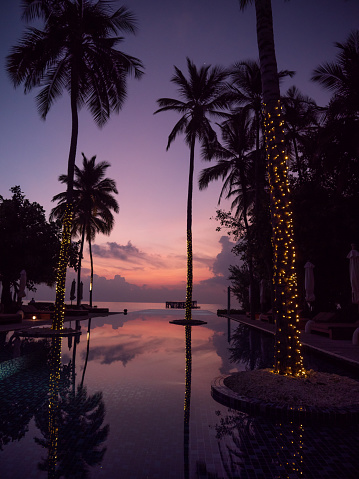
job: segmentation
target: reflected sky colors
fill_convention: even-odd
[[[156,100],[161,97],[176,97],[175,87],[170,82],[174,64],[185,72],[187,55],[198,65],[217,64],[227,67],[237,61],[257,58],[254,6],[250,6],[246,12],[240,12],[238,0],[184,0],[180,2],[137,0],[127,0],[126,4],[137,16],[139,29],[137,37],[127,36],[122,50],[141,59],[146,67],[144,77],[139,81],[129,81],[127,102],[119,115],[114,115],[103,129],[99,130],[85,110],[81,110],[77,164],[83,151],[87,157],[97,155],[98,160],[112,163],[108,175],[116,180],[119,192],[120,211],[111,237],[97,237],[93,247],[96,277],[94,299],[101,301],[128,300],[118,297],[120,291],[134,301],[154,301],[171,300],[167,291],[173,291],[174,300],[184,300],[186,273],[186,204],[189,152],[181,137],[166,151],[167,137],[178,118],[173,113],[152,114],[157,109]],[[20,185],[30,200],[39,202],[49,212],[52,206],[51,198],[63,188],[56,179],[66,171],[70,137],[70,108],[67,94],[54,104],[45,123],[39,118],[34,100],[35,92],[24,96],[22,88],[14,90],[4,70],[5,58],[12,45],[16,44],[24,27],[20,20],[20,0],[3,0],[0,7],[2,22],[0,49],[1,54],[0,85],[1,110],[0,115],[1,134],[0,151],[2,170],[0,181],[0,194],[7,198],[11,186]],[[305,94],[312,96],[323,106],[328,100],[328,95],[309,80],[313,69],[321,63],[335,58],[334,41],[344,41],[351,30],[358,27],[359,5],[358,0],[308,0],[294,1],[273,0],[278,67],[297,71],[296,77],[283,84],[283,90],[294,84]],[[209,219],[215,215],[220,189],[219,183],[202,192],[195,185],[193,209],[194,269],[194,298],[201,302],[219,302],[213,296],[216,290],[225,296],[228,263],[237,261],[230,255],[231,245],[221,239],[224,233],[215,231],[217,223]],[[205,164],[201,163],[200,152],[197,148],[195,178]],[[83,262],[85,278],[89,271],[87,251]],[[36,299],[48,299],[40,289]],[[84,291],[88,290],[86,277]]]
[[[52,358],[61,360],[57,404],[62,417],[55,435],[57,448],[46,447],[46,435],[50,417],[48,403],[53,384],[45,361],[0,382],[0,451],[1,479],[53,479],[60,470],[62,477],[78,477],[79,472],[87,474],[88,479],[149,478],[183,479],[214,478],[268,479],[303,478],[357,479],[359,432],[357,423],[343,426],[292,423],[281,419],[275,420],[234,411],[214,400],[211,395],[211,382],[216,376],[254,366],[272,345],[258,333],[255,341],[248,341],[248,331],[243,331],[236,322],[231,325],[234,346],[242,344],[235,363],[231,363],[227,333],[227,320],[207,311],[194,311],[193,318],[207,321],[206,325],[191,328],[192,375],[186,385],[186,347],[185,328],[167,321],[183,317],[182,312],[148,311],[91,319],[91,333],[87,336],[88,322],[82,320],[80,342],[62,340],[62,354]],[[184,409],[185,393],[190,405],[188,428],[184,428]],[[18,420],[8,421],[10,404],[15,402]],[[260,345],[251,352],[259,358],[248,363],[250,342]],[[6,339],[1,345],[2,358],[6,353]],[[319,367],[313,357],[313,369]]]

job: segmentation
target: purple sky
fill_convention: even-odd
[[[81,162],[81,152],[112,164],[107,174],[116,180],[119,191],[120,212],[116,219],[116,225],[110,237],[99,236],[96,240],[94,262],[97,275],[94,292],[94,301],[148,301],[183,300],[185,295],[186,205],[189,151],[180,136],[166,153],[167,138],[178,117],[171,113],[153,114],[157,107],[156,100],[161,97],[177,97],[175,88],[170,82],[174,65],[186,72],[186,55],[198,65],[206,64],[228,66],[237,61],[257,58],[254,6],[249,6],[246,12],[240,12],[238,0],[183,0],[179,2],[164,0],[130,0],[125,3],[138,17],[139,32],[135,37],[128,36],[122,46],[124,51],[141,59],[147,69],[141,81],[129,80],[128,99],[120,115],[114,115],[102,130],[98,129],[86,111],[81,110],[77,163]],[[0,72],[1,94],[1,159],[0,194],[8,198],[10,186],[19,185],[30,200],[39,202],[49,214],[52,196],[63,189],[56,179],[66,171],[71,128],[69,99],[66,94],[52,108],[45,122],[39,118],[34,100],[35,92],[24,96],[22,87],[14,90],[5,71],[5,58],[12,45],[16,44],[24,27],[20,19],[20,0],[3,0],[0,7],[2,22],[0,49],[2,64]],[[332,43],[345,41],[351,30],[358,28],[359,4],[358,0],[272,0],[278,68],[296,70],[295,77],[282,85],[282,92],[294,84],[305,94],[313,97],[321,105],[327,104],[328,96],[319,86],[310,82],[311,71],[322,62],[334,60],[336,51]],[[230,253],[231,247],[223,232],[216,232],[216,222],[210,219],[215,213],[221,184],[214,184],[206,191],[200,193],[195,185],[193,210],[194,260],[194,298],[201,302],[226,302],[226,280],[228,264],[239,261]],[[205,166],[197,156],[194,176]],[[41,287],[35,297],[41,300],[46,294]],[[85,252],[84,275],[88,273],[88,256]]]

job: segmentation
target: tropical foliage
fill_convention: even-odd
[[[11,187],[12,196],[9,200],[0,196],[0,273],[2,285],[2,291],[1,302],[7,312],[11,311],[11,307],[19,308],[14,302],[16,298],[12,298],[11,287],[16,294],[21,271],[25,269],[27,276],[27,288],[34,290],[36,284],[43,283],[53,285],[56,278],[56,268],[57,256],[59,251],[61,234],[59,224],[46,221],[44,209],[38,203],[29,201],[22,192],[20,186]]]
[[[358,106],[355,102],[356,88],[355,74],[359,60],[359,32],[352,32],[346,42],[335,44],[338,51],[337,62],[323,64],[314,71],[313,80],[320,83],[333,94],[327,107],[320,107],[310,98],[293,86],[286,91],[281,99],[284,122],[283,126],[288,156],[287,161],[294,221],[299,306],[303,313],[311,316],[320,311],[335,311],[339,314],[337,307],[341,306],[341,314],[354,319],[346,257],[352,243],[359,243],[359,230],[356,207],[359,199]],[[268,176],[264,168],[263,142],[264,138],[263,119],[259,111],[259,127],[255,128],[256,120],[255,109],[250,106],[262,98],[254,87],[252,95],[248,95],[248,81],[237,81],[239,66],[246,80],[250,77],[258,78],[258,71],[254,69],[255,62],[247,61],[238,63],[234,66],[235,76],[230,75],[229,89],[236,92],[237,100],[233,99],[230,112],[231,118],[220,125],[221,133],[240,114],[249,111],[252,118],[253,129],[247,128],[243,133],[237,125],[236,131],[243,143],[252,130],[254,136],[258,130],[258,143],[261,152],[260,175],[256,174],[255,158],[258,151],[251,142],[247,144],[242,156],[246,170],[245,188],[235,188],[234,173],[235,162],[224,156],[224,151],[228,151],[228,137],[222,136],[221,143],[204,149],[203,156],[208,159],[217,159],[217,164],[203,170],[200,176],[200,187],[205,187],[209,181],[220,179],[224,180],[222,194],[232,200],[233,212],[217,211],[217,218],[221,228],[228,230],[238,240],[235,250],[242,260],[242,266],[231,266],[231,277],[234,290],[245,308],[249,309],[250,260],[249,250],[253,257],[253,289],[257,303],[255,307],[259,309],[259,283],[264,278],[269,286],[272,276],[271,219],[268,214],[270,202]],[[304,278],[304,265],[309,259],[315,266],[316,287],[314,308],[310,312],[305,301]],[[250,201],[246,209],[243,204],[243,189],[250,191]],[[247,229],[244,219],[244,211],[247,211]],[[260,182],[258,199],[255,193]]]
[[[72,227],[72,233],[73,237],[79,236],[81,240],[79,256],[77,286],[77,304],[79,305],[81,301],[80,289],[81,279],[81,262],[83,253],[85,238],[89,245],[91,268],[90,302],[92,306],[93,263],[92,250],[91,246],[96,234],[101,233],[106,235],[110,234],[114,225],[114,219],[113,212],[118,213],[119,207],[117,202],[113,195],[118,193],[116,186],[115,180],[106,177],[106,171],[111,165],[103,161],[96,164],[96,156],[93,156],[89,161],[83,153],[82,169],[75,165],[75,175],[73,197],[74,213]],[[51,210],[50,219],[58,218],[62,220],[65,213],[67,200],[66,190],[54,196],[52,201],[59,203]],[[67,175],[60,175],[59,181],[64,184],[68,184],[68,179]]]
[[[187,57],[188,80],[181,71],[175,66],[175,73],[170,80],[177,86],[181,100],[166,98],[160,98],[157,102],[160,107],[155,113],[167,111],[174,111],[182,115],[172,130],[168,138],[167,150],[179,133],[184,133],[186,142],[190,149],[189,174],[187,204],[187,276],[186,307],[185,320],[191,320],[191,314],[193,279],[192,224],[192,204],[195,148],[196,140],[206,143],[215,141],[216,135],[208,117],[217,117],[224,116],[223,111],[228,106],[228,96],[224,91],[224,82],[228,73],[220,67],[203,66],[199,68]]]
[[[45,119],[52,105],[62,94],[65,89],[70,95],[72,125],[67,177],[67,209],[63,219],[63,230],[58,269],[55,310],[54,329],[62,329],[63,319],[66,271],[71,241],[73,186],[79,124],[78,111],[84,104],[88,107],[96,123],[101,127],[108,121],[112,112],[118,112],[123,106],[126,96],[126,83],[128,75],[132,74],[138,79],[142,74],[142,64],[140,60],[116,49],[123,40],[121,33],[135,33],[136,27],[134,16],[127,8],[123,7],[113,10],[111,1],[101,2],[94,2],[90,0],[63,0],[59,1],[47,0],[24,0],[23,5],[23,17],[29,21],[35,21],[36,27],[27,28],[19,44],[14,47],[7,59],[7,70],[15,87],[24,84],[25,94],[34,88],[42,88],[36,98],[39,114]],[[43,23],[43,29],[37,28],[38,23]]]

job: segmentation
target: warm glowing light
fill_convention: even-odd
[[[73,211],[72,204],[68,203],[66,206],[63,222],[62,237],[58,265],[56,289],[55,311],[52,329],[57,330],[63,329],[63,325],[65,313],[65,290],[66,274],[69,255],[69,249],[71,242],[71,231]]]
[[[276,321],[275,373],[293,376],[305,376],[300,348],[299,336],[297,325],[299,321],[297,299],[297,281],[295,267],[295,252],[292,213],[289,197],[288,171],[287,156],[283,148],[284,139],[283,122],[281,112],[280,102],[272,109],[264,105],[266,151],[268,167],[272,224],[272,243],[274,255],[273,273],[273,280],[275,293],[274,314]]]

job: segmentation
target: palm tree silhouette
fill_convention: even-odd
[[[252,126],[252,119],[248,109],[243,108],[220,125],[224,147],[218,142],[205,145],[203,157],[208,160],[217,158],[217,164],[202,170],[199,179],[199,186],[200,190],[207,188],[210,182],[222,178],[223,184],[219,201],[225,193],[227,199],[233,198],[231,209],[235,209],[235,217],[239,224],[244,224],[244,228],[247,239],[247,253],[250,282],[251,300],[250,308],[251,318],[254,319],[254,282],[253,271],[252,230],[248,221],[249,208],[255,201],[254,193],[256,189],[255,176],[257,153],[253,148],[255,143],[255,130]]]
[[[52,337],[52,341],[49,359],[50,373],[49,377],[48,400],[44,405],[35,415],[35,424],[43,436],[34,438],[36,443],[48,450],[47,456],[37,465],[40,470],[48,472],[49,479],[55,479],[63,476],[67,478],[74,477],[88,477],[90,467],[101,464],[106,450],[105,444],[109,431],[109,425],[104,425],[105,413],[105,407],[101,391],[89,395],[82,382],[75,390],[74,381],[66,381],[64,374],[64,368],[61,362],[61,353],[62,337]]]
[[[224,116],[223,110],[228,106],[228,99],[223,90],[224,84],[227,74],[225,70],[219,67],[203,66],[198,69],[191,60],[187,57],[188,80],[177,66],[171,81],[177,86],[181,100],[166,98],[161,98],[156,101],[160,107],[155,113],[167,111],[174,111],[182,115],[172,130],[168,138],[167,151],[179,133],[184,133],[186,142],[190,148],[189,180],[188,185],[187,210],[187,279],[185,320],[191,320],[193,276],[192,241],[192,200],[193,190],[194,156],[196,140],[203,141],[215,140],[215,133],[207,116]]]
[[[81,302],[80,288],[81,276],[81,261],[83,253],[84,241],[87,240],[89,244],[91,265],[90,298],[90,306],[92,306],[93,266],[93,261],[91,244],[97,233],[109,235],[113,228],[114,224],[114,217],[112,211],[118,214],[119,208],[117,201],[112,195],[118,193],[115,181],[105,176],[110,164],[104,161],[96,163],[96,156],[93,156],[89,161],[83,153],[83,158],[82,169],[75,165],[75,173],[73,197],[74,213],[72,228],[72,236],[80,235],[81,239],[79,257],[77,285],[77,305],[79,306]],[[67,201],[67,193],[63,192],[53,196],[52,201],[59,203],[51,210],[50,219],[58,218],[62,219],[65,213]],[[67,175],[60,175],[59,180],[61,183],[68,184],[68,179]]]
[[[285,130],[287,141],[287,147],[291,147],[295,161],[294,160],[295,170],[298,174],[299,184],[302,184],[306,175],[306,170],[300,150],[305,142],[308,134],[315,129],[318,124],[318,116],[320,109],[316,104],[314,100],[307,96],[302,94],[294,85],[286,91],[285,95],[282,99],[283,107],[283,111],[285,122]]]
[[[350,33],[347,39],[344,43],[336,42],[335,45],[339,50],[337,57],[336,62],[327,62],[322,64],[314,70],[312,80],[320,84],[325,88],[334,94],[329,105],[332,112],[336,115],[348,117],[357,117],[359,110],[359,94],[358,90],[359,74],[358,61],[359,63],[359,29]]]
[[[252,127],[255,132],[256,157],[255,158],[255,208],[257,218],[260,203],[259,196],[263,190],[265,181],[265,167],[262,152],[261,138],[263,137],[263,126],[262,101],[263,103],[261,69],[258,61],[254,60],[237,61],[230,69],[230,82],[228,86],[235,112],[242,109],[248,110],[252,118]],[[295,72],[288,70],[282,70],[278,72],[279,81],[287,76],[292,77]]]
[[[274,256],[273,267],[274,302],[273,311],[276,327],[276,342],[275,371],[282,374],[295,375],[301,375],[303,370],[300,344],[297,325],[299,321],[297,310],[297,279],[295,267],[295,253],[293,223],[288,180],[288,170],[283,127],[283,116],[281,112],[279,80],[275,51],[271,0],[239,0],[241,9],[246,8],[250,3],[255,3],[257,27],[257,40],[259,53],[264,111],[265,138],[270,192],[270,204],[272,227],[272,239]]]
[[[23,4],[23,17],[27,20],[44,21],[43,30],[34,27],[28,28],[17,46],[13,47],[7,59],[7,70],[15,87],[23,83],[25,93],[37,87],[42,87],[36,98],[39,113],[44,120],[52,105],[61,95],[64,89],[70,94],[72,126],[70,147],[68,161],[67,206],[63,221],[63,230],[58,269],[53,329],[62,329],[64,316],[65,283],[71,237],[73,191],[74,173],[79,125],[78,112],[81,106],[87,105],[96,123],[101,127],[107,122],[112,111],[117,112],[123,107],[126,96],[126,78],[131,73],[138,79],[142,74],[142,64],[140,60],[115,49],[123,40],[120,32],[135,33],[135,20],[131,12],[123,6],[113,12],[110,1],[94,3],[90,0],[41,0],[26,0]]]

